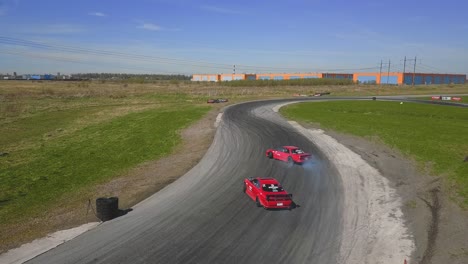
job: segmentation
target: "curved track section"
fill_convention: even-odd
[[[94,229],[31,260],[27,263],[305,263],[339,263],[342,230],[343,185],[336,169],[324,156],[315,145],[295,130],[283,119],[271,110],[273,106],[284,102],[301,101],[305,99],[250,102],[226,108],[212,145],[200,163],[178,180],[136,206],[133,211],[124,216],[102,224]],[[265,176],[277,178],[289,192],[294,194],[294,200],[300,206],[290,211],[268,211],[257,207],[242,191],[242,182],[245,177]],[[264,154],[265,149],[280,145],[298,145],[315,154],[316,161],[308,167],[287,164],[267,159]],[[401,100],[401,98],[388,98],[388,100]]]
[[[339,253],[341,226],[342,187],[333,167],[317,155],[317,162],[310,168],[269,160],[264,154],[266,148],[285,144],[298,145],[314,153],[319,151],[312,143],[294,130],[271,110],[271,105],[265,106],[265,102],[252,102],[231,107],[226,110],[212,145],[200,163],[180,179],[136,206],[132,212],[120,218],[104,223],[96,228],[30,261],[30,263],[235,263],[301,263],[305,262],[324,263],[336,262]],[[268,211],[258,207],[241,191],[244,177],[269,176],[277,178],[289,192],[294,194],[294,200],[300,207],[290,211]]]

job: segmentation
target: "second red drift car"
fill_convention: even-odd
[[[299,148],[294,146],[284,146],[278,148],[266,150],[266,156],[270,158],[271,159],[275,159],[285,161],[291,163],[296,163],[301,164],[310,160],[311,160],[312,156],[311,154],[305,152]]]
[[[266,209],[291,209],[295,207],[295,204],[292,200],[292,194],[289,194],[285,191],[277,180],[273,178],[259,178],[253,178],[245,179],[243,189],[248,196],[255,201],[258,207],[263,207]]]

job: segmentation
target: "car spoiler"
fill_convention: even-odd
[[[292,200],[292,194],[275,194],[273,195],[267,195],[266,198],[267,201],[277,201]]]

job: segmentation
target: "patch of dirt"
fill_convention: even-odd
[[[115,179],[107,183],[96,187],[94,193],[98,196],[119,196],[120,207],[124,208],[132,206],[153,194],[179,178],[199,162],[211,144],[214,136],[215,130],[214,124],[216,120],[216,117],[219,112],[219,106],[211,111],[201,120],[181,132],[183,142],[177,148],[172,155],[162,158],[158,160],[145,163],[130,171],[125,175]]]
[[[459,207],[455,202],[450,199],[451,194],[449,186],[444,182],[442,177],[430,175],[427,171],[418,171],[416,163],[397,151],[386,146],[377,138],[366,139],[331,131],[325,132],[358,154],[372,166],[377,169],[389,180],[400,196],[404,205],[402,209],[408,227],[412,232],[415,241],[416,249],[408,263],[428,264],[433,263],[446,263],[457,264],[468,263],[468,212]],[[306,127],[313,128],[318,128],[307,124],[301,124]]]

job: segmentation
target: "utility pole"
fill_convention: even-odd
[[[417,59],[416,55],[414,59],[408,59],[405,55],[404,61],[403,78],[403,83],[406,84],[410,85],[410,84],[414,86],[415,84],[415,75],[417,60]],[[413,70],[412,74],[411,71],[408,72],[408,75],[406,75],[406,66],[407,62],[412,62],[410,61],[414,61]],[[408,81],[411,73],[412,75],[412,78],[411,83],[407,82],[407,79]],[[406,78],[407,76],[408,78]]]
[[[406,64],[406,55],[404,58],[404,62],[403,75],[405,74]]]
[[[387,85],[389,83],[389,79],[390,67],[391,63],[390,59],[388,65],[387,80]]]
[[[383,63],[381,59],[380,67],[379,78],[379,86],[381,84],[381,80],[382,66]]]
[[[236,72],[235,66],[234,64],[233,67],[233,73],[235,76],[235,70]]]

